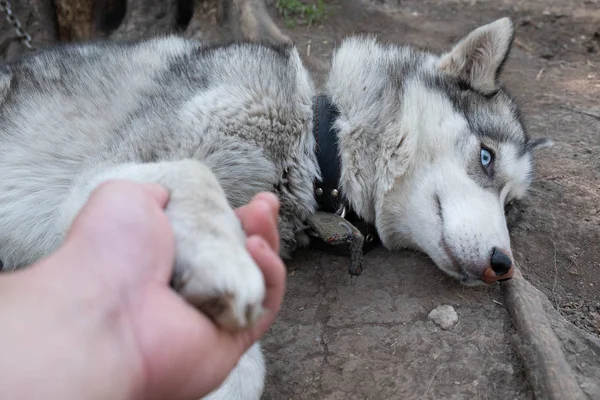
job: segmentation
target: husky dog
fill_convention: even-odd
[[[243,42],[209,48],[195,41],[169,36],[130,43],[94,43],[69,45],[31,54],[0,68],[0,257],[6,270],[25,267],[55,250],[92,190],[105,181],[118,178],[163,184],[172,193],[166,212],[173,227],[176,241],[175,279],[182,296],[201,309],[206,302],[223,301],[218,314],[212,316],[221,327],[234,330],[250,325],[260,314],[265,288],[261,273],[244,247],[244,233],[231,208],[245,204],[259,191],[274,191],[281,201],[280,229],[283,256],[308,243],[306,220],[319,208],[314,183],[322,181],[323,164],[318,165],[315,108],[316,89],[294,46],[278,47]],[[505,205],[525,195],[532,178],[532,151],[548,144],[547,140],[529,140],[516,104],[498,83],[498,76],[511,48],[514,30],[510,19],[504,18],[475,29],[445,54],[438,55],[408,47],[382,43],[370,36],[348,37],[335,51],[324,94],[337,115],[330,123],[339,162],[338,186],[333,192],[363,220],[375,225],[382,242],[387,249],[414,248],[426,252],[440,269],[467,285],[508,279],[512,274],[512,254],[504,211]],[[265,367],[258,343],[246,354],[225,383],[208,397],[216,399],[256,399],[262,395]]]

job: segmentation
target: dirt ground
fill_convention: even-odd
[[[517,27],[515,46],[501,79],[522,107],[532,137],[551,137],[556,145],[537,154],[536,179],[528,199],[515,207],[511,215],[513,250],[517,264],[527,280],[543,292],[566,319],[600,338],[600,0],[445,0],[325,0],[330,14],[320,23],[309,28],[303,26],[287,27],[273,6],[269,9],[276,22],[296,43],[318,83],[322,84],[333,48],[345,35],[371,32],[388,41],[413,44],[438,52],[444,51],[471,29],[504,16],[511,16]],[[312,250],[299,251],[288,264],[288,286],[281,314],[263,342],[269,365],[265,399],[531,399],[533,393],[511,339],[515,333],[500,285],[481,288],[464,288],[437,270],[427,257],[410,251],[390,253],[381,247],[366,255],[363,275],[352,280],[346,273],[348,259]],[[437,306],[451,304],[459,315],[459,323],[449,331],[442,330],[426,319],[429,312]],[[591,399],[600,397],[600,371],[580,362],[576,367],[586,375],[579,382]],[[212,40],[222,33],[212,26],[214,7],[208,2],[204,34],[199,36]]]
[[[331,13],[319,26],[286,28],[281,18],[276,20],[299,46],[308,65],[322,84],[333,47],[347,34],[368,32],[395,43],[410,43],[436,51],[444,51],[470,29],[504,16],[511,16],[517,27],[515,45],[502,80],[521,105],[532,137],[551,137],[556,144],[537,155],[536,181],[527,200],[516,206],[511,216],[513,249],[517,263],[526,278],[546,295],[565,318],[589,332],[600,336],[600,1],[496,1],[382,0],[360,1],[328,1]],[[364,275],[353,281],[345,274],[347,259],[312,251],[301,252],[289,264],[288,288],[282,314],[264,342],[269,365],[266,399],[510,399],[527,399],[533,396],[510,342],[513,329],[498,287],[472,289],[460,287],[435,269],[429,258],[409,252],[390,253],[379,248],[366,256]],[[455,307],[460,321],[452,331],[442,331],[426,320],[430,310],[445,303]]]

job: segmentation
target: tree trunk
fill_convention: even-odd
[[[160,34],[177,33],[197,39],[214,40],[222,39],[226,36],[235,40],[265,41],[277,44],[291,43],[290,39],[284,35],[270,17],[264,0],[9,0],[15,17],[20,21],[25,31],[31,35],[33,45],[40,49],[59,42],[71,42],[84,41],[97,38],[126,39],[138,39]],[[0,56],[5,59],[11,59],[28,50],[19,39],[13,27],[3,17],[0,21]],[[207,23],[218,24],[222,29],[218,29],[217,37],[209,37],[201,30]]]
[[[58,24],[58,33],[59,39],[63,42],[85,40],[90,39],[97,34],[96,26],[94,18],[94,0],[56,0],[54,3],[56,12],[56,16]],[[98,3],[105,3],[104,0]]]

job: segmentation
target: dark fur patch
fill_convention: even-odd
[[[441,206],[441,201],[438,194],[436,192],[434,195],[434,201],[436,205],[436,210],[437,214],[441,221],[443,226],[443,224],[444,222],[442,204]]]
[[[236,47],[255,48],[256,50],[261,49],[268,49],[273,51],[273,54],[285,59],[289,57],[293,45],[289,44],[276,44],[266,41],[259,41],[257,42],[241,40],[242,41],[226,41],[215,43],[205,46],[201,46],[196,49],[195,53],[199,55],[206,55],[226,49],[235,49]]]
[[[471,88],[466,82],[446,76],[437,75],[426,77],[425,82],[432,89],[443,92],[453,104],[454,110],[464,116],[469,125],[471,132],[483,140],[488,139],[498,143],[509,142],[515,145],[519,150],[519,155],[524,155],[527,150],[526,145],[529,138],[523,122],[521,113],[514,99],[501,87],[492,95],[483,94]],[[498,124],[487,118],[486,114],[496,114],[500,112],[506,112],[505,116],[499,119],[503,125]],[[518,124],[515,126],[510,127],[510,124]],[[515,130],[520,135],[514,135]]]

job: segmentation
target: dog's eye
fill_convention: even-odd
[[[488,150],[484,148],[482,148],[480,153],[481,159],[481,163],[483,167],[487,168],[491,163],[493,158],[491,152]]]
[[[494,152],[488,148],[482,145],[480,152],[480,162],[485,172],[488,176],[492,177],[494,172]]]

